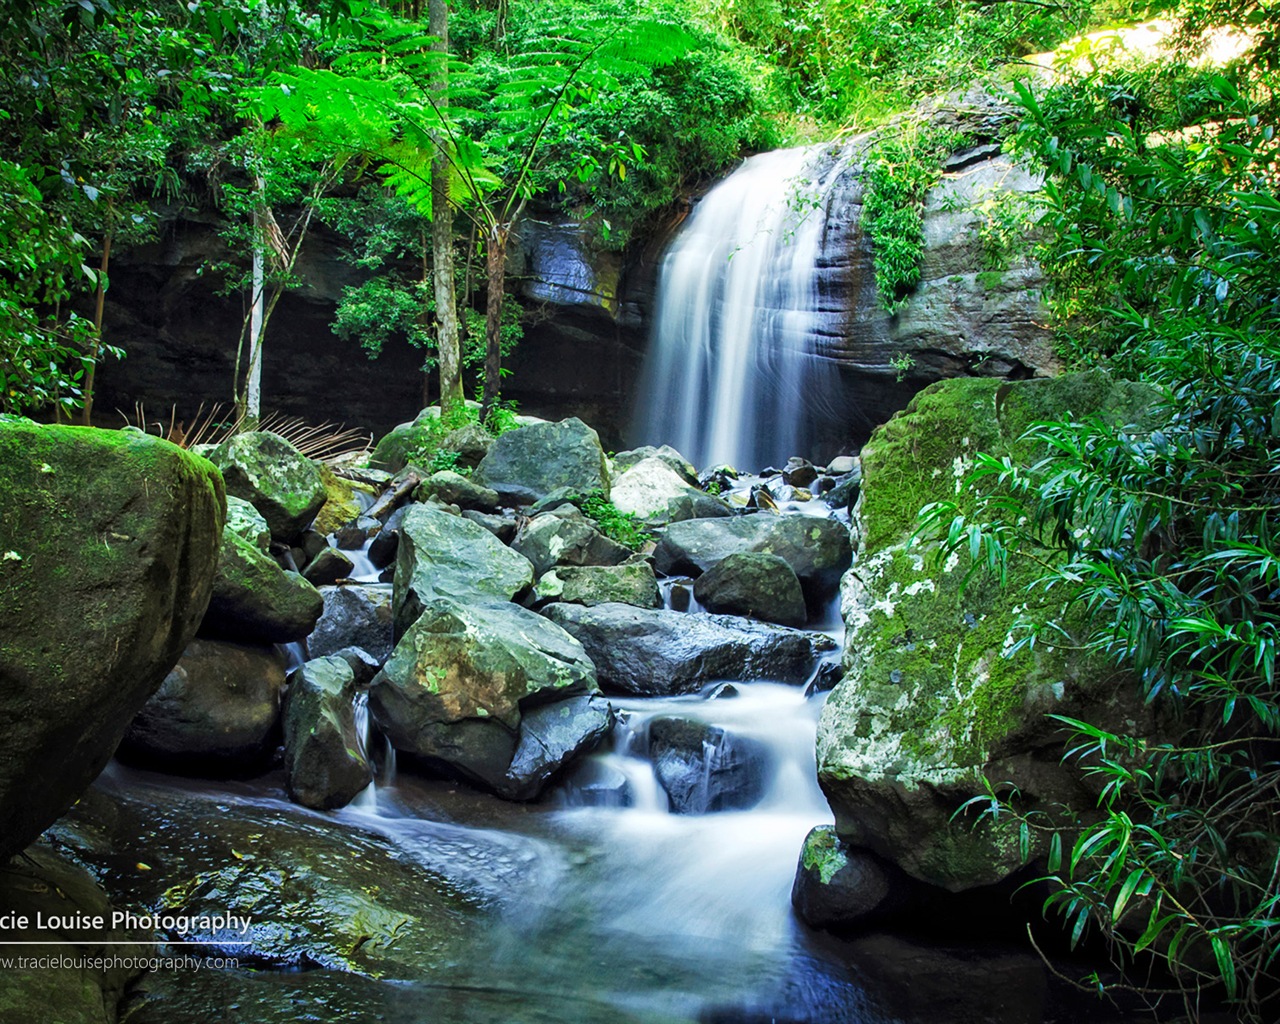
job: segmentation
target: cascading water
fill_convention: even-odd
[[[699,467],[723,463],[749,470],[811,452],[810,424],[830,404],[837,378],[833,365],[821,355],[820,340],[839,312],[825,307],[819,281],[828,206],[848,162],[830,158],[829,147],[817,146],[770,152],[752,157],[702,199],[664,257],[660,268],[655,323],[639,394],[636,437],[640,443],[671,444]]]

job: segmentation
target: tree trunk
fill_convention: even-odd
[[[93,322],[95,330],[83,390],[84,400],[81,423],[86,426],[91,425],[97,362],[101,352],[101,333],[104,317],[105,292],[107,284],[107,276],[113,240],[113,228],[109,225],[104,236],[103,251],[97,283],[95,309]],[[108,210],[108,219],[111,215],[110,204]]]
[[[265,297],[265,241],[262,234],[261,213],[254,211],[255,240],[252,259],[252,302],[249,335],[249,355],[242,415],[242,429],[251,431],[256,429],[260,416],[261,380]]]
[[[461,359],[453,253],[453,217],[449,199],[449,169],[444,147],[446,141],[440,133],[434,135],[435,150],[431,168],[433,272],[437,327],[437,349],[440,377],[440,402],[442,418],[462,407],[464,399],[461,378]],[[438,39],[432,48],[445,55],[448,51],[448,16],[446,0],[429,0],[429,32]],[[448,103],[447,63],[442,60],[431,84],[437,108],[444,109]]]
[[[501,330],[507,248],[511,224],[493,224],[486,233],[486,263],[487,285],[486,320],[486,353],[483,403],[480,418],[485,422],[500,399],[501,391],[500,377],[501,367]]]

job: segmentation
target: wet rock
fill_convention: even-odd
[[[315,517],[313,529],[320,534],[326,536],[359,518],[363,512],[377,497],[374,487],[338,476],[325,463],[317,463],[326,496],[324,504]]]
[[[754,552],[741,552],[727,556],[695,581],[693,591],[697,601],[712,612],[744,616],[788,626],[803,627],[807,620],[806,604],[799,580],[786,561],[777,556]]]
[[[358,646],[348,646],[334,652],[330,656],[342,659],[352,671],[356,691],[366,691],[381,667],[381,663],[371,654]]]
[[[472,510],[466,510],[462,512],[463,517],[483,527],[505,544],[510,544],[517,532],[517,522],[512,518],[489,514]]]
[[[0,973],[0,1022],[49,1021],[58,1024],[116,1024],[118,1007],[127,986],[143,973],[141,967],[121,963],[119,943],[128,943],[129,959],[150,957],[156,950],[146,934],[110,927],[80,930],[66,927],[0,930],[0,941],[7,943],[39,943],[39,957],[84,958],[86,966],[75,969],[57,966],[11,968]],[[34,921],[99,917],[111,923],[115,909],[89,872],[52,848],[46,839],[27,848],[21,857],[0,865],[0,904],[6,915]]]
[[[371,517],[361,515],[333,532],[335,546],[342,550],[351,551],[361,550],[369,539],[377,535],[382,530],[382,523]]]
[[[634,463],[614,478],[611,500],[620,511],[636,515],[648,525],[655,526],[682,520],[733,515],[726,503],[692,485],[665,460],[655,456]]]
[[[285,439],[268,431],[237,433],[209,452],[209,459],[222,471],[228,493],[249,501],[265,518],[274,539],[286,542],[293,541],[309,526],[325,503],[327,496],[320,470]]]
[[[704,723],[682,718],[658,718],[649,723],[649,753],[659,782],[667,794],[671,812],[679,814],[703,814],[717,811],[749,809],[759,803],[767,788],[771,765],[766,749],[755,741]]]
[[[596,432],[574,416],[556,423],[542,423],[519,428],[501,435],[474,471],[473,481],[498,492],[503,499],[523,504],[532,503],[559,487],[568,487],[581,495],[596,489],[609,496],[609,481],[607,463]]]
[[[860,539],[857,571],[846,576],[842,603],[846,622],[845,675],[824,706],[817,739],[819,780],[831,804],[840,836],[848,845],[870,850],[921,881],[957,892],[1000,882],[1022,867],[1016,821],[999,821],[976,829],[952,820],[955,809],[990,786],[1016,785],[1025,807],[1065,806],[1087,816],[1097,801],[1075,766],[1063,764],[1059,727],[1046,710],[1131,734],[1155,734],[1152,709],[1143,706],[1137,685],[1117,676],[1115,665],[1046,643],[1006,655],[1008,630],[1020,616],[1037,622],[1060,610],[1030,585],[1041,571],[1027,559],[1011,564],[1006,587],[980,572],[966,579],[967,558],[936,558],[935,542],[916,539],[919,508],[932,501],[954,500],[966,511],[977,499],[962,483],[980,451],[1025,464],[1042,456],[1022,435],[1035,420],[1100,415],[1125,423],[1140,421],[1156,398],[1154,391],[1095,372],[1013,383],[969,378],[941,382],[922,391],[909,407],[876,432],[861,454],[865,478],[856,525]],[[1031,858],[1044,854],[1048,837],[1032,829]]]
[[[509,799],[528,800],[536,798],[554,777],[572,763],[595,748],[612,728],[614,720],[612,708],[604,698],[596,696],[581,696],[536,707],[521,716],[519,741],[503,782],[497,786],[498,794]]]
[[[432,498],[447,504],[455,505],[461,510],[474,510],[484,512],[491,512],[498,508],[500,500],[497,491],[477,484],[456,472],[445,470],[433,474],[424,480],[415,492],[415,500],[425,502]]]
[[[631,550],[605,536],[592,521],[572,505],[565,505],[550,511],[541,513],[526,522],[512,543],[512,548],[532,563],[535,574],[540,575],[557,566],[617,565],[627,560],[632,554]]]
[[[396,646],[395,652],[371,685],[369,704],[372,715],[397,749],[434,761],[500,791],[507,783],[507,773],[517,749],[521,719],[528,706],[596,692],[595,670],[577,640],[541,616],[511,603],[485,602],[479,597],[469,597],[466,603],[440,598],[425,606]]]
[[[374,538],[367,553],[372,564],[377,568],[382,569],[394,563],[398,549],[400,533],[404,518],[410,506],[405,505],[392,512],[381,529]]]
[[[787,461],[781,472],[784,483],[790,486],[804,488],[809,486],[818,476],[818,470],[807,460],[797,457],[793,457]]]
[[[0,861],[26,846],[71,805],[107,762],[131,720],[176,663],[206,610],[223,530],[225,501],[221,478],[208,462],[164,441],[135,432],[43,426],[21,418],[0,416],[0,487],[5,506],[0,521],[0,722],[5,723],[0,772]]]
[[[642,609],[620,604],[605,604],[591,608],[557,602],[542,612],[579,640],[596,667],[599,683],[608,691],[647,696],[697,692],[705,683],[725,679],[766,679],[796,683],[807,681],[819,652],[835,648],[828,637],[729,616],[689,614],[671,611]]]
[[[542,575],[534,586],[534,598],[540,602],[560,601],[588,606],[610,603],[621,603],[643,608],[658,608],[663,604],[654,572],[646,562],[607,566],[560,566]]]
[[[825,470],[828,476],[839,477],[857,471],[860,467],[858,456],[846,455],[833,458]]]
[[[862,479],[860,466],[845,475],[835,478],[823,496],[827,504],[833,508],[839,508],[850,510],[857,500],[860,490]]]
[[[459,467],[473,470],[483,459],[494,443],[495,439],[491,433],[478,423],[470,423],[449,432],[441,439],[440,446],[443,450],[457,453]]]
[[[803,846],[792,891],[792,903],[800,917],[810,926],[820,928],[851,928],[883,916],[886,905],[893,902],[891,898],[892,876],[875,856],[869,853],[850,849],[842,843],[833,826],[823,824],[810,831]]]
[[[318,587],[334,584],[339,580],[349,578],[355,566],[349,557],[335,547],[326,547],[309,562],[303,572],[303,577],[314,586]]]
[[[249,502],[231,495],[227,495],[227,517],[224,529],[243,538],[265,555],[270,552],[271,535],[265,519]]]
[[[645,446],[631,450],[620,452],[613,456],[612,460],[615,479],[641,462],[654,457],[665,464],[679,476],[685,483],[696,486],[699,482],[696,470],[680,453],[670,446],[665,444],[659,447]]]
[[[205,637],[256,643],[288,643],[304,639],[312,630],[323,609],[323,601],[315,587],[296,573],[282,570],[276,562],[238,535],[227,532],[224,536],[208,609],[200,626],[200,634]]]
[[[843,669],[838,661],[828,661],[820,664],[809,684],[806,691],[806,695],[830,691],[843,679]]]
[[[563,787],[568,806],[601,807],[618,808],[632,806],[633,801],[626,775],[616,768],[599,759],[587,759],[579,764],[567,777]]]
[[[424,605],[437,597],[510,600],[533,583],[534,569],[527,558],[504,545],[486,529],[468,520],[419,505],[410,507],[403,521],[396,563],[393,610],[397,637],[402,636],[417,617]]]
[[[307,807],[324,810],[346,806],[373,781],[373,772],[355,725],[354,708],[356,689],[354,674],[346,661],[338,656],[310,660],[291,674],[282,717],[284,735],[286,787],[291,799]]]
[[[274,648],[196,639],[189,646],[178,663],[130,725],[120,748],[120,756],[132,763],[185,774],[208,775],[237,775],[261,771],[277,745],[279,712],[285,679],[284,659]]]
[[[313,658],[337,653],[350,646],[361,648],[380,665],[389,658],[394,645],[393,632],[392,596],[389,588],[382,586],[348,584],[321,588],[324,610],[308,640],[308,650]]]
[[[696,519],[672,524],[658,531],[659,539],[654,555],[656,571],[668,575],[688,574],[696,576],[713,568],[728,555],[738,552],[757,552],[775,555],[787,562],[798,577],[811,613],[820,611],[837,592],[841,576],[851,563],[852,553],[848,530],[837,521],[800,515],[781,516],[757,514],[723,519]]]

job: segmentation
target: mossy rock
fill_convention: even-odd
[[[138,432],[38,425],[26,419],[0,416],[0,490],[5,506],[0,522],[0,722],[4,723],[0,776],[0,859],[23,848],[69,807],[106,764],[130,721],[160,684],[194,634],[209,600],[226,513],[222,478],[209,462],[165,441]]]
[[[311,633],[323,611],[323,598],[314,586],[297,573],[284,570],[270,557],[241,536],[225,530],[211,599],[200,629],[201,636],[244,642],[267,643],[289,643],[303,640]]]
[[[1150,388],[1123,383],[1098,372],[1016,383],[966,378],[941,382],[920,393],[908,408],[875,432],[862,454],[864,483],[855,526],[860,536],[859,558],[844,582],[842,604],[846,620],[845,677],[824,707],[818,734],[819,779],[833,807],[840,836],[850,845],[868,848],[923,881],[957,891],[1001,881],[1024,863],[1014,823],[976,828],[951,818],[960,805],[990,784],[1015,783],[1028,810],[1061,803],[1087,814],[1095,801],[1074,770],[1062,767],[1060,737],[1048,711],[1117,726],[1147,719],[1135,688],[1109,665],[1048,641],[1015,650],[1008,633],[1018,619],[1042,622],[1063,615],[1062,596],[1027,590],[1039,571],[1029,559],[1012,559],[1005,588],[980,570],[965,581],[967,561],[914,538],[919,508],[933,501],[954,500],[966,511],[977,500],[964,484],[979,451],[1025,463],[1040,456],[1021,436],[1035,419],[1099,415],[1127,422],[1146,417],[1158,396]],[[1034,834],[1030,855],[1040,851]]]
[[[364,507],[368,507],[368,501],[363,507],[356,495],[362,493],[375,500],[379,493],[374,487],[337,476],[327,465],[319,464],[319,473],[325,493],[324,504],[316,515],[312,527],[320,535],[329,535],[360,517]]]
[[[538,601],[559,601],[591,607],[607,603],[620,603],[642,608],[659,608],[662,604],[661,594],[652,567],[646,562],[629,562],[621,565],[603,566],[558,566],[542,575],[535,586],[534,595]]]
[[[326,501],[326,493],[320,470],[315,463],[301,454],[289,441],[269,431],[254,431],[233,435],[210,452],[210,460],[222,470],[227,492],[250,502],[265,517],[274,539],[287,543],[295,540],[311,523]]]
[[[291,798],[300,804],[317,809],[332,809],[347,805],[373,781],[373,772],[356,727],[354,708],[356,684],[352,668],[344,659],[336,656],[312,659],[291,674],[282,719],[284,731],[286,786]]]

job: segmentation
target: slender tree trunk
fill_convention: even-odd
[[[252,260],[252,300],[249,335],[249,352],[243,408],[243,429],[255,430],[260,417],[262,357],[265,320],[265,245],[261,212],[254,211],[254,229],[255,241]]]
[[[435,150],[431,168],[433,272],[437,327],[437,348],[440,377],[440,401],[442,417],[462,406],[464,399],[461,378],[461,359],[453,253],[453,219],[449,196],[449,170],[444,148],[446,141],[440,133],[434,135]],[[446,0],[429,0],[429,33],[438,39],[433,48],[443,54],[448,54],[448,16]],[[448,82],[446,61],[441,61],[431,84],[437,106],[442,109],[448,104]]]
[[[486,320],[486,353],[483,403],[481,413],[482,421],[486,420],[501,398],[501,333],[507,248],[511,227],[510,223],[491,225],[486,234],[486,263],[487,285]]]
[[[110,222],[111,208],[108,204],[108,226],[104,237],[102,258],[100,265],[96,291],[95,310],[93,322],[95,331],[83,390],[84,402],[81,422],[86,426],[91,425],[97,363],[101,352],[101,333],[104,317],[105,293],[114,232]]]

